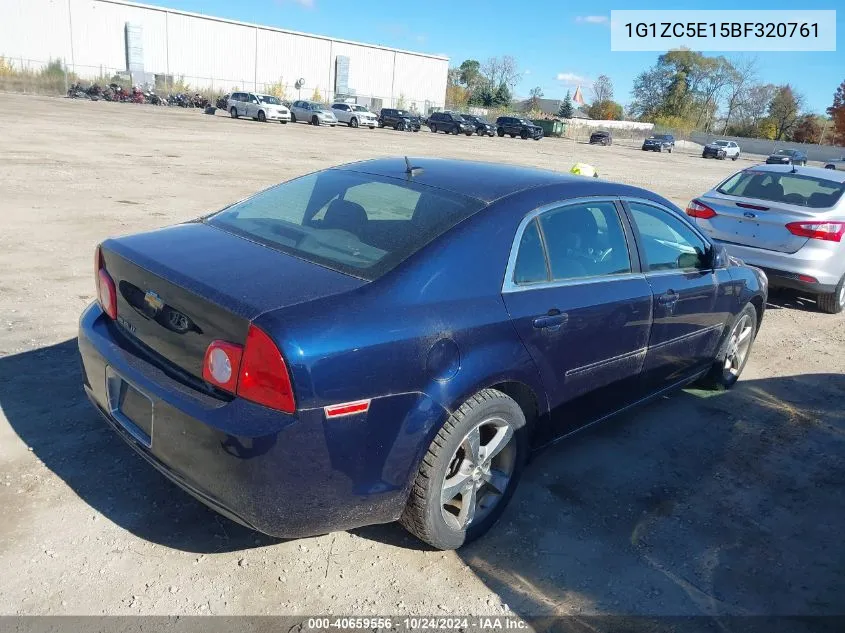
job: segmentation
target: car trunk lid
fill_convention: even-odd
[[[695,218],[698,225],[711,237],[719,241],[786,253],[795,253],[806,244],[809,238],[795,235],[789,231],[786,225],[793,222],[824,219],[825,209],[815,209],[759,199],[732,196],[712,192],[706,196],[697,199],[712,209],[717,215],[709,219]]]
[[[123,331],[164,359],[196,378],[201,378],[204,355],[210,343],[218,339],[242,345],[245,341],[250,322],[264,312],[352,290],[367,282],[294,257],[202,223],[196,222],[106,241],[101,246],[103,262],[117,289],[117,324]]]

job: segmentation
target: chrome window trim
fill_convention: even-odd
[[[547,204],[534,209],[526,214],[518,226],[511,248],[506,268],[502,289],[502,293],[510,293],[536,289],[551,288],[598,283],[634,278],[644,278],[643,274],[639,272],[622,273],[615,275],[602,275],[563,280],[558,280],[518,284],[513,281],[519,248],[525,229],[534,219],[547,212],[581,204],[590,203],[609,202],[619,211],[616,205],[621,199],[617,196],[610,196],[605,195],[574,198]],[[624,226],[620,217],[620,227],[624,232]],[[630,259],[630,245],[627,245]]]

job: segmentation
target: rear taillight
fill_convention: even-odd
[[[270,337],[262,330],[254,325],[249,326],[245,347],[223,341],[213,341],[206,351],[203,366],[203,378],[213,385],[251,401],[268,407],[292,414],[296,409],[292,386],[286,365],[280,351]]]
[[[98,246],[95,253],[95,276],[98,302],[105,313],[113,320],[117,318],[117,300],[115,284],[105,267],[100,247]]]
[[[688,204],[686,210],[688,216],[701,219],[710,219],[716,216],[718,214],[711,208],[697,200],[693,199]]]
[[[787,224],[786,227],[791,233],[798,236],[827,241],[840,242],[845,232],[845,223],[841,222],[793,222]]]
[[[268,407],[291,413],[296,410],[292,386],[286,365],[280,352],[270,337],[262,329],[250,324],[241,364],[237,392],[239,396]]]

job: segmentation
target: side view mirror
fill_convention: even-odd
[[[722,245],[714,245],[710,251],[710,264],[713,269],[717,269],[726,268],[729,262],[729,256],[726,247]]]

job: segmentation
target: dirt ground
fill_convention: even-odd
[[[601,425],[545,452],[532,463],[503,519],[489,536],[455,553],[432,552],[392,524],[283,543],[269,539],[219,517],[157,474],[104,425],[84,397],[76,355],[77,318],[94,293],[93,250],[100,239],[191,219],[278,181],[338,163],[386,155],[443,156],[515,163],[567,171],[576,160],[595,164],[603,177],[653,189],[681,205],[749,161],[707,161],[690,154],[645,154],[631,147],[596,147],[555,139],[528,141],[372,130],[265,124],[177,109],[0,94],[0,317],[0,570],[0,614],[477,614],[820,615],[845,613],[845,412],[845,318],[817,313],[814,303],[789,294],[774,295],[744,376],[733,392],[713,395],[691,389]]]

